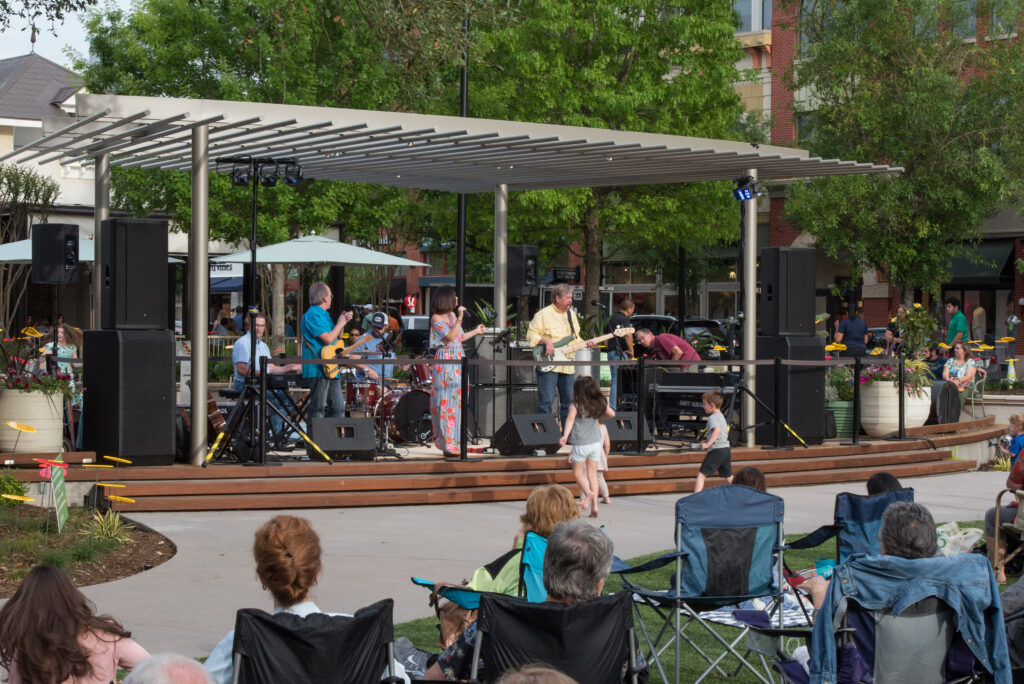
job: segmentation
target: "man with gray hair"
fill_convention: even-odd
[[[169,653],[153,655],[142,662],[123,680],[123,684],[214,684],[214,680],[201,664],[194,660],[182,655]]]
[[[575,604],[600,596],[613,559],[613,544],[603,531],[581,519],[557,525],[549,537],[544,557],[543,580],[549,602]],[[477,629],[475,622],[468,626],[454,643],[425,668],[433,656],[412,648],[401,640],[396,641],[396,656],[410,674],[426,669],[423,680],[464,680],[469,677]]]
[[[527,341],[532,348],[540,347],[544,356],[553,358],[556,354],[556,345],[559,350],[568,343],[581,342],[579,318],[571,307],[573,296],[573,288],[565,284],[558,284],[552,290],[552,303],[538,311],[530,322],[527,334]],[[536,370],[538,386],[538,413],[545,414],[550,413],[556,390],[559,397],[559,412],[562,426],[566,422],[569,408],[573,395],[574,366],[554,366],[551,371],[542,371],[539,365]],[[587,341],[586,347],[594,347],[594,341]],[[564,357],[572,361],[571,354]]]
[[[303,340],[302,358],[307,359],[319,359],[324,346],[334,344],[342,334],[346,324],[353,316],[353,311],[346,311],[340,314],[336,322],[332,322],[328,311],[331,306],[333,295],[329,286],[321,280],[312,284],[309,289],[310,307],[304,315],[301,324],[301,333]],[[308,424],[320,417],[340,417],[344,415],[344,397],[339,376],[331,378],[326,375],[324,365],[302,364],[302,377],[314,379],[309,398]]]

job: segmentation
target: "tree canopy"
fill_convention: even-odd
[[[49,24],[49,30],[56,35],[55,24],[63,21],[67,14],[82,11],[96,4],[96,0],[0,0],[0,32],[4,32],[11,28],[12,19],[18,19],[24,22],[23,31],[26,27],[37,31],[39,22],[45,22]]]
[[[909,299],[915,287],[937,291],[948,274],[952,258],[980,237],[984,221],[1002,208],[1019,206],[1024,190],[1024,71],[1020,67],[1020,42],[996,23],[1022,14],[1021,0],[978,3],[978,27],[991,26],[986,39],[972,39],[971,3],[942,0],[819,0],[802,4],[797,27],[802,51],[786,78],[800,99],[794,107],[801,123],[801,143],[818,156],[892,164],[906,169],[900,176],[838,176],[792,185],[786,204],[787,217],[796,227],[814,234],[818,246],[833,257],[846,256],[857,268],[872,267],[887,273],[893,285]]]

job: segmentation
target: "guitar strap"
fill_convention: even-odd
[[[303,341],[313,358],[318,359],[320,355],[315,352],[310,343],[308,339],[304,338],[303,337]],[[327,378],[325,365],[318,365],[319,372],[321,377]]]
[[[577,337],[577,333],[573,322],[572,311],[570,307],[566,312],[567,317],[570,330],[572,337]]]

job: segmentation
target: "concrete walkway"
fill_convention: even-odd
[[[427,591],[412,585],[408,577],[415,575],[434,580],[459,581],[509,548],[523,509],[522,501],[474,504],[286,511],[311,519],[325,549],[325,567],[313,597],[324,611],[350,611],[384,597],[395,598],[395,623],[434,614],[427,604]],[[151,652],[174,651],[196,657],[205,655],[233,624],[235,612],[239,607],[272,607],[271,598],[256,579],[251,552],[254,529],[278,511],[243,511],[235,512],[137,513],[130,517],[168,536],[178,546],[176,557],[150,571],[110,583],[83,589],[101,611],[114,615],[134,633],[135,638]],[[599,520],[615,543],[617,554],[625,558],[669,548],[672,544],[672,511],[677,495],[616,497],[611,505],[603,506]],[[929,507],[938,522],[981,519],[1005,481],[1005,472],[973,472],[904,480],[904,484],[915,488],[917,501]],[[839,484],[770,490],[786,499],[786,532],[807,532],[831,520],[835,493],[843,491],[865,492],[863,485]]]

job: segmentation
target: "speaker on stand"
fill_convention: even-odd
[[[99,286],[101,290],[101,328],[106,329],[167,329],[168,279],[167,221],[162,220],[127,218],[106,219],[102,224]]]
[[[769,336],[808,336],[814,334],[815,262],[816,249],[811,248],[773,247],[763,249],[761,255],[760,335]]]

